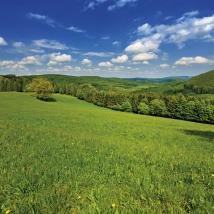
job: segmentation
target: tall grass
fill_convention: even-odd
[[[214,184],[214,160],[214,126],[183,121],[124,113],[101,108],[69,96],[63,95],[55,95],[57,102],[48,103],[37,100],[29,94],[21,93],[0,93],[0,213],[10,209],[13,213],[133,213],[213,213],[214,194],[213,190]]]

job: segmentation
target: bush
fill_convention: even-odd
[[[146,103],[142,102],[141,102],[138,107],[138,113],[143,114],[147,114],[145,115],[149,114],[149,110],[150,110],[148,105]]]

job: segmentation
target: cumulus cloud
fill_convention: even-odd
[[[153,29],[150,24],[146,23],[144,24],[140,26],[139,26],[137,30],[139,34],[146,35],[150,35],[148,34],[152,33]]]
[[[147,52],[149,53],[140,53],[134,56],[132,59],[134,62],[140,62],[144,61],[149,62],[147,61],[153,60],[158,58],[156,54],[151,52]]]
[[[82,65],[86,65],[90,66],[92,63],[92,61],[86,58],[82,60],[81,63]]]
[[[176,65],[184,65],[199,64],[205,64],[212,63],[212,61],[204,57],[198,56],[194,57],[183,57],[176,61],[175,64]]]
[[[98,65],[101,67],[112,67],[113,65],[111,62],[107,61],[105,62],[100,62]]]
[[[137,40],[131,44],[127,47],[126,47],[125,51],[131,53],[145,53],[149,51],[154,51],[154,52],[158,51],[158,50],[160,43],[160,39],[159,41],[158,36],[155,35],[155,37],[152,37],[148,39],[149,38],[144,38],[140,40]]]
[[[178,19],[177,19],[175,23],[170,25],[157,25],[152,27],[149,23],[146,23],[141,26],[138,27],[138,31],[140,34],[147,35],[141,40],[150,40],[155,37],[153,36],[159,37],[160,41],[159,45],[160,44],[164,42],[167,43],[174,43],[180,48],[184,47],[186,41],[195,39],[208,40],[207,38],[214,38],[214,14],[211,16],[199,18],[194,17],[199,14],[198,11],[193,11],[191,12],[185,13],[183,16]]]
[[[7,44],[6,40],[2,37],[0,37],[0,46],[6,46]]]
[[[0,68],[8,69],[13,71],[14,70],[27,70],[29,69],[25,66],[34,65],[41,65],[41,58],[38,56],[29,56],[25,57],[20,60],[6,60],[0,61]]]
[[[36,56],[29,56],[22,58],[22,60],[18,63],[21,65],[40,65],[41,63],[40,58]]]
[[[114,63],[120,64],[124,63],[128,61],[128,56],[126,55],[121,55],[123,56],[119,56],[115,58],[112,58],[111,62]]]
[[[54,40],[41,39],[39,40],[35,40],[33,41],[33,45],[38,48],[54,49],[57,50],[66,50],[69,48],[66,45]]]
[[[184,14],[172,24],[168,25],[163,24],[154,26],[152,26],[148,23],[145,23],[137,28],[138,35],[142,37],[138,39],[125,48],[125,52],[132,54],[138,54],[133,57],[133,61],[142,61],[146,60],[146,61],[158,58],[157,57],[157,54],[160,50],[161,43],[162,44],[172,43],[178,46],[178,48],[183,48],[186,42],[190,40],[214,41],[214,14],[210,16],[200,18],[196,17],[200,13],[197,11],[192,11]],[[148,57],[149,60],[143,59]]]
[[[49,66],[57,65],[63,63],[70,62],[72,60],[72,56],[67,54],[56,53],[52,53],[51,55],[50,53],[50,61],[48,63]]]

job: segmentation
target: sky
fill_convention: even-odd
[[[63,74],[77,76],[130,77],[146,77],[153,78],[171,76],[193,76],[214,69],[214,0],[103,0],[62,0],[58,1],[48,0],[1,0],[0,4],[0,74],[32,75],[41,74]]]

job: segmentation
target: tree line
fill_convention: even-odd
[[[199,96],[190,96],[181,94],[171,95],[167,95],[147,92],[143,93],[144,92],[110,91],[106,91],[100,90],[93,86],[89,84],[79,84],[71,83],[73,84],[53,83],[53,92],[56,93],[65,94],[77,97],[77,98],[94,104],[100,106],[120,111],[131,112],[139,114],[149,115],[173,118],[186,120],[199,122],[210,123],[214,124],[214,99],[210,96],[207,98]],[[30,80],[22,77],[7,76],[7,77],[0,78],[0,91],[16,91],[21,92],[27,90]]]
[[[184,84],[184,91],[185,91],[189,92],[188,91],[198,94],[214,94],[214,88],[212,87],[202,87],[194,85],[186,84]]]
[[[180,119],[192,121],[210,123],[214,123],[214,98],[206,98],[198,96],[189,96],[181,94],[173,95],[161,95],[154,93],[146,93],[126,92],[122,92],[102,91],[98,90],[93,86],[89,84],[83,84],[79,85],[71,84],[63,84],[61,85],[55,85],[54,89],[55,93],[65,94],[74,96],[80,99],[94,104],[100,106],[109,108],[115,110],[135,113],[140,114],[157,116],[166,117]]]

